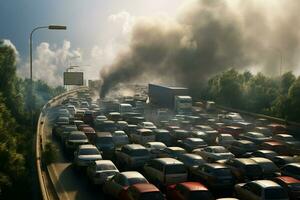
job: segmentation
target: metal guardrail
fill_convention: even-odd
[[[47,167],[44,165],[42,156],[44,149],[44,143],[42,135],[43,134],[41,131],[44,125],[45,112],[48,107],[57,102],[61,100],[65,97],[78,92],[82,90],[87,89],[87,87],[80,87],[75,89],[61,94],[53,98],[46,103],[43,107],[40,113],[37,125],[37,129],[35,141],[35,159],[38,178],[41,194],[43,200],[59,199],[54,187],[52,180]],[[49,188],[49,183],[51,184],[51,188]]]
[[[250,112],[237,109],[235,109],[219,105],[216,105],[216,107],[220,109],[229,111],[233,112],[237,112],[246,115],[251,116],[257,118],[263,118],[268,120],[274,123],[282,124],[286,125],[288,129],[292,131],[299,132],[300,130],[300,123],[289,121],[288,121],[284,119],[273,117],[261,114],[255,113]]]

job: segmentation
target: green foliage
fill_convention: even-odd
[[[57,156],[58,152],[58,150],[52,143],[48,142],[45,146],[44,153],[43,151],[43,156],[42,156],[46,164],[50,164],[53,163]]]
[[[206,93],[204,96],[208,99],[212,99],[220,104],[234,108],[244,109],[253,112],[261,113],[294,121],[300,122],[300,78],[296,79],[292,72],[288,72],[284,74],[279,78],[271,78],[259,73],[254,76],[249,72],[239,73],[236,71],[231,69],[211,78],[208,82],[207,88],[205,89]]]
[[[61,87],[53,88],[41,81],[36,81],[33,83],[34,89],[34,94],[36,101],[32,103],[30,96],[30,81],[27,79],[23,80],[17,77],[16,72],[16,56],[14,51],[8,46],[4,45],[3,41],[0,40],[0,72],[1,76],[0,83],[0,199],[20,199],[25,197],[28,199],[32,199],[32,188],[23,186],[33,186],[33,181],[35,176],[33,168],[34,164],[33,143],[34,132],[31,128],[29,110],[29,106],[34,104],[34,121],[36,121],[41,107],[50,99],[54,96],[65,90]],[[50,146],[49,149],[50,159],[54,151]]]

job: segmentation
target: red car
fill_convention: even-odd
[[[182,183],[174,184],[167,187],[166,195],[168,200],[200,200],[198,199],[207,200],[213,200],[214,198],[207,188],[202,184],[198,182],[184,182]]]
[[[128,187],[127,190],[123,190],[120,194],[118,199],[123,200],[165,200],[165,198],[161,191],[155,186],[153,184],[147,183],[137,183],[139,184],[135,184]]]
[[[224,127],[223,127],[218,130],[220,134],[221,132],[221,134],[224,133],[230,134],[234,137],[237,138],[240,134],[244,132],[244,129],[242,127],[234,126],[226,126]]]
[[[280,176],[273,179],[273,181],[277,183],[283,187],[285,189],[289,196],[289,198],[293,200],[300,199],[300,180],[296,179],[292,177],[286,176]]]
[[[267,127],[271,130],[273,134],[284,134],[288,133],[286,126],[281,124],[269,124]]]
[[[82,131],[84,127],[90,127],[90,125],[86,124],[81,124],[78,126],[78,130],[81,131]]]
[[[275,141],[268,141],[266,142],[265,142],[261,144],[261,148],[266,150],[270,150],[274,151],[280,155],[290,155],[290,153],[286,145],[281,142]]]
[[[96,135],[96,133],[94,129],[92,127],[86,126],[87,127],[83,127],[82,130],[86,135],[91,143],[92,140],[93,141]]]

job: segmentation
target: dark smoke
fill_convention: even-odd
[[[284,70],[293,70],[298,66],[300,18],[297,16],[300,8],[300,1],[292,0],[239,0],[200,0],[189,4],[175,21],[163,18],[151,18],[138,20],[133,29],[130,42],[129,51],[121,53],[113,64],[104,68],[100,74],[103,82],[101,96],[105,95],[111,88],[118,84],[133,82],[160,82],[169,84],[185,85],[195,92],[212,75],[229,68],[234,68],[240,70],[255,68],[270,75],[279,75],[280,56],[283,57]],[[232,5],[233,1],[238,3]]]

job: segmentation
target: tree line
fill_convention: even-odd
[[[34,105],[34,120],[36,123],[41,108],[48,100],[64,91],[64,87],[58,87],[54,88],[49,86],[43,81],[34,81],[33,85],[34,101],[30,100],[30,80],[18,77],[16,73],[16,55],[13,49],[5,45],[3,41],[0,40],[0,72],[1,76],[0,81],[0,199],[20,199],[25,197],[32,200],[35,175],[33,170],[34,162],[33,142],[34,136],[33,131],[31,128],[31,122],[29,109],[31,105]]]
[[[207,85],[203,90],[202,97],[205,99],[213,100],[217,103],[229,107],[244,110],[251,112],[269,115],[291,121],[300,122],[300,77],[296,77],[292,72],[287,72],[279,77],[270,77],[261,73],[253,74],[248,71],[244,72],[239,72],[233,69],[228,70],[216,75],[209,79]]]

